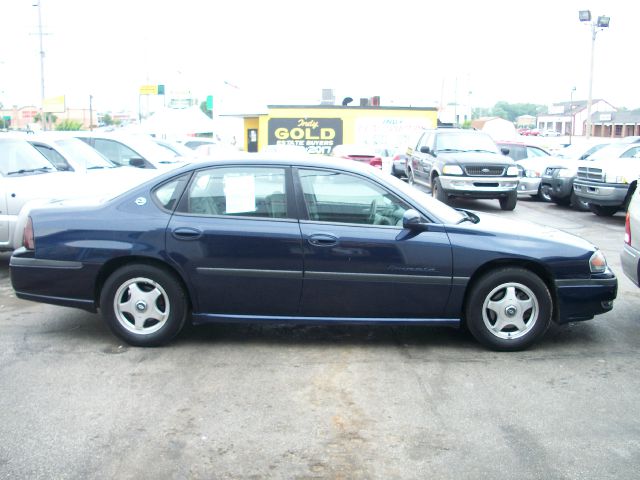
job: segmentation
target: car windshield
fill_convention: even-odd
[[[116,166],[96,150],[91,147],[81,140],[73,138],[66,139],[58,140],[55,143],[60,146],[76,165],[81,164],[87,169],[94,169],[115,168]]]
[[[565,159],[578,159],[587,153],[592,150],[591,154],[602,148],[608,144],[591,145],[591,146],[583,144],[577,143],[578,144],[573,144],[555,152],[554,156]]]
[[[470,131],[468,132],[442,133],[437,135],[435,150],[436,152],[457,151],[484,151],[494,153],[498,153],[497,147],[493,140],[487,135],[476,132]]]
[[[626,151],[634,147],[633,145],[625,144],[610,144],[594,153],[589,157],[592,160],[607,160],[613,158],[618,158],[622,156]]]
[[[126,144],[148,160],[154,163],[169,164],[183,162],[183,157],[178,156],[171,150],[159,145],[150,137],[146,137],[141,135],[142,136],[134,136],[126,138]]]
[[[48,160],[34,147],[25,141],[19,140],[7,140],[5,141],[0,141],[0,172],[3,176],[45,172],[54,170],[54,168]]]

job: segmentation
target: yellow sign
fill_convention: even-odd
[[[140,95],[157,95],[158,93],[158,85],[144,85],[140,87],[139,92]]]
[[[65,100],[65,96],[51,97],[43,100],[43,111],[47,113],[63,113],[66,111]]]

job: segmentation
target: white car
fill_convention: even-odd
[[[110,196],[127,190],[138,184],[142,183],[153,176],[133,169],[124,175],[115,168],[98,175],[95,170],[75,171],[64,171],[56,170],[49,160],[24,138],[0,138],[0,251],[12,250],[20,246],[21,240],[15,232],[22,231],[17,225],[20,213],[31,208],[36,204],[56,199],[67,199],[100,196]]]
[[[93,132],[74,132],[74,136],[84,141],[114,163],[123,166],[132,166],[142,168],[159,169],[164,171],[182,166],[194,160],[193,158],[178,156],[173,152],[159,145],[148,135],[140,134],[101,133]]]
[[[621,257],[622,268],[625,275],[636,285],[640,287],[640,193],[640,189],[636,188],[628,208],[626,216],[625,228],[624,245]]]

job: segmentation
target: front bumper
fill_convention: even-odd
[[[552,198],[560,198],[558,199],[570,198],[573,191],[573,187],[574,177],[560,178],[562,177],[551,177],[543,176],[541,182],[544,185],[549,185],[549,193]]]
[[[613,302],[617,295],[617,289],[618,285],[616,275],[608,268],[605,273],[592,276],[588,279],[576,279],[556,280],[557,306],[556,322],[560,324],[591,319],[596,315],[608,312],[613,308]]]
[[[534,195],[538,194],[540,186],[541,181],[541,177],[520,177],[518,186],[517,190],[519,194],[523,194]]]
[[[518,177],[477,177],[451,176],[443,175],[439,177],[442,188],[448,195],[469,197],[476,198],[499,198],[507,196],[511,192],[516,191],[519,181]]]
[[[628,192],[629,184],[614,184],[598,182],[594,182],[581,179],[575,179],[573,186],[574,190],[577,196],[582,198],[589,203],[604,206],[619,206],[623,204]]]
[[[623,272],[635,285],[640,287],[640,251],[625,243],[623,249],[620,255]]]

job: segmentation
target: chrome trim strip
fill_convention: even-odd
[[[276,270],[258,269],[225,268],[198,267],[196,269],[197,273],[211,275],[247,277],[279,278],[294,279],[303,279],[303,271]]]
[[[617,285],[617,278],[613,278],[605,279],[580,279],[558,280],[554,281],[558,287],[565,287],[588,286],[603,286],[612,287]]]
[[[343,272],[305,272],[304,278],[312,280],[328,280],[351,281],[378,283],[387,283],[391,282],[400,283],[412,283],[430,285],[447,285],[451,284],[451,277],[447,276],[400,275],[398,274],[366,274]]]
[[[12,267],[42,268],[65,269],[81,269],[83,266],[82,262],[70,261],[66,261],[43,259],[20,257],[11,256],[9,266]]]

